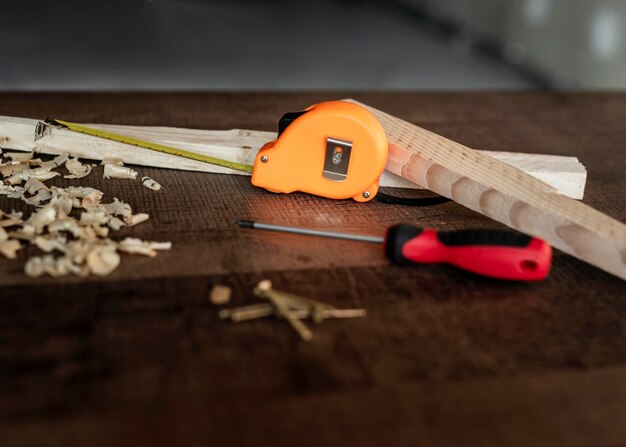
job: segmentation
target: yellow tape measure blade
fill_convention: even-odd
[[[57,124],[72,131],[104,139],[135,146],[171,155],[195,160],[243,172],[251,173],[253,167],[247,164],[235,162],[193,152],[186,150],[122,135],[111,132],[93,128],[78,124],[55,119],[45,121],[52,125]]]

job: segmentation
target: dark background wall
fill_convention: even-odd
[[[626,88],[625,1],[607,0],[357,0],[349,1],[227,0],[207,1],[195,0],[29,1],[3,2],[0,29],[0,90],[131,90],[268,89],[464,89],[590,88],[619,89]]]

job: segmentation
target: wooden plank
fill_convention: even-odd
[[[169,155],[134,146],[96,138],[67,130],[53,128],[41,139],[34,141],[34,127],[38,120],[8,117],[0,117],[0,147],[26,151],[34,150],[46,154],[55,154],[70,152],[77,157],[98,160],[109,157],[121,158],[128,164],[195,171],[235,174],[241,173],[227,168],[211,165],[197,161]],[[217,157],[224,157],[234,161],[251,164],[254,160],[253,146],[257,151],[263,141],[269,141],[273,133],[264,131],[250,137],[247,131],[233,129],[225,131],[211,131],[210,138],[200,145],[195,134],[191,135],[186,147],[199,153]],[[174,129],[174,134],[178,136],[181,129]],[[242,149],[237,151],[231,149]]]
[[[626,280],[626,225],[586,205],[558,194],[546,184],[514,167],[441,136],[361,103],[372,112],[384,127],[389,143],[389,158],[387,169],[392,172],[522,232],[542,238],[555,247],[565,252],[621,278]]]
[[[53,129],[40,140],[34,141],[33,134],[37,120],[0,116],[0,147],[27,151],[34,150],[43,153],[57,154],[69,151],[79,157],[99,160],[109,157],[121,158],[128,164],[206,172],[249,175],[241,172],[192,160],[181,158],[111,141],[101,140],[66,130]],[[88,124],[93,127],[145,140],[177,147],[198,153],[253,165],[257,150],[266,142],[276,138],[276,132],[236,129],[223,131],[151,126],[134,126],[99,124]],[[483,151],[493,157],[517,167],[549,184],[561,194],[577,199],[582,199],[586,180],[586,170],[576,157]],[[417,189],[422,187],[386,170],[381,177],[381,186]]]

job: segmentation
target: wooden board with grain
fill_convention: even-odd
[[[117,142],[100,139],[63,129],[49,128],[44,137],[35,141],[34,130],[38,120],[23,118],[0,116],[0,147],[11,149],[53,154],[69,152],[83,158],[99,160],[106,158],[119,158],[128,164],[205,172],[245,175],[249,174],[197,161],[174,156]],[[183,149],[205,155],[245,164],[253,164],[257,152],[263,144],[276,138],[276,132],[240,129],[220,130],[205,130],[165,127],[99,124],[89,126],[127,136]],[[548,184],[561,194],[577,199],[583,198],[586,178],[586,169],[575,157],[549,155],[486,151],[480,152],[517,167]],[[421,187],[387,170],[381,177],[381,186],[416,189]]]
[[[586,205],[558,194],[544,183],[516,168],[472,149],[374,108],[361,104],[373,113],[382,124],[389,142],[389,157],[387,169],[394,173],[521,232],[545,239],[551,245],[584,261],[626,280],[626,225]]]

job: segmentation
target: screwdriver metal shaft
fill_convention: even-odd
[[[236,222],[240,227],[247,228],[258,229],[281,232],[286,232],[290,233],[314,236],[340,239],[357,241],[375,243],[384,243],[385,241],[384,237],[362,235],[346,233],[326,231],[311,229],[286,226],[261,223],[248,220],[239,220]]]
[[[253,228],[323,237],[384,244],[385,255],[394,263],[401,265],[441,263],[448,263],[474,273],[500,279],[527,281],[539,281],[545,279],[549,272],[552,258],[552,249],[544,240],[509,231],[481,229],[440,232],[431,228],[422,228],[406,224],[397,224],[388,228],[384,237],[369,236],[259,223],[241,219],[237,224],[246,228]]]

